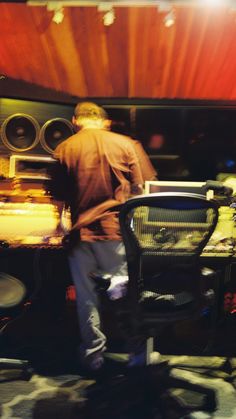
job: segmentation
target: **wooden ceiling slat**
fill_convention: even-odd
[[[155,83],[153,83],[152,92],[152,96],[153,98],[161,96],[162,86],[165,68],[166,62],[166,53],[165,42],[166,28],[163,21],[163,13],[158,14],[159,18],[156,22],[156,35],[155,39],[156,41],[155,64],[153,68],[154,71],[149,73],[150,81],[154,75],[154,79]]]
[[[44,41],[50,54],[50,61],[53,67],[53,72],[57,74],[56,81],[60,91],[72,93],[78,89],[83,95],[87,95],[87,91],[84,80],[83,73],[81,66],[79,53],[75,44],[72,31],[69,9],[65,9],[65,16],[62,24],[58,25],[51,21],[46,32]],[[53,44],[53,48],[49,47]]]
[[[192,21],[193,13],[188,14],[186,9],[177,8],[175,12],[176,16],[176,28],[174,44],[171,59],[171,70],[166,88],[166,97],[175,97],[182,73],[184,67],[184,63],[187,46],[188,46],[190,30]]]
[[[149,40],[149,25],[150,9],[144,9],[142,14],[139,13],[139,8],[134,8],[130,9],[129,30],[129,58],[132,65],[131,73],[132,83],[132,89],[130,92],[131,97],[136,95],[142,98],[143,94],[143,90],[145,89],[145,69],[147,57],[148,53],[147,44]]]
[[[195,83],[198,76],[198,66],[203,45],[204,45],[209,15],[207,14],[198,13],[196,17],[196,11],[192,10],[192,14],[191,19],[189,22],[189,28],[188,45],[185,51],[189,50],[190,54],[188,64],[185,60],[185,71],[184,75],[181,71],[182,76],[182,80],[184,83],[184,94],[187,95],[194,89]]]
[[[81,67],[84,77],[84,83],[86,88],[87,96],[89,93],[88,88],[89,84],[89,80],[92,75],[92,69],[90,61],[90,57],[88,53],[88,43],[85,24],[84,14],[82,9],[78,9],[74,10],[71,9],[71,28],[75,44],[77,49],[77,53],[78,53],[80,57]],[[86,70],[84,72],[84,67]],[[86,67],[87,62],[87,69]]]
[[[87,46],[88,50],[85,51],[84,60],[84,65],[83,69],[85,73],[88,69],[87,62],[89,56],[92,71],[90,77],[88,81],[88,92],[89,96],[104,96],[104,93],[107,92],[105,95],[110,96],[112,95],[112,88],[111,83],[104,59],[105,54],[103,50],[107,47],[104,44],[104,39],[101,32],[100,28],[102,23],[102,16],[98,13],[96,8],[89,8],[84,10],[84,15],[86,28],[87,42]],[[103,25],[103,31],[105,28]]]
[[[136,60],[136,31],[137,12],[134,7],[134,9],[129,9],[128,12],[128,66],[128,96],[130,97],[134,97],[135,95],[135,82]]]
[[[23,16],[23,20],[16,19],[16,15],[12,16],[11,11],[6,4],[1,4],[1,23],[0,21],[1,28],[1,37],[4,42],[2,47],[3,49],[5,46],[5,56],[7,56],[7,63],[2,62],[2,56],[1,58],[2,66],[7,75],[9,75],[14,78],[18,75],[20,79],[25,77],[28,81],[32,79],[31,69],[27,61],[30,55],[31,49],[30,41],[27,34],[26,27],[24,26],[25,16],[25,10],[24,5],[19,5],[21,6],[18,10]]]
[[[218,82],[224,77],[223,70],[227,57],[231,52],[231,48],[233,45],[235,34],[235,19],[234,15],[229,17],[230,19],[224,22],[224,29],[221,35],[221,39],[218,44],[218,48],[215,54],[214,59],[211,64],[211,68],[215,71],[211,71],[211,75],[208,80],[206,95],[209,97],[211,96],[211,91],[220,91],[218,87]],[[222,97],[226,98],[224,90]]]
[[[231,14],[228,14],[228,18],[225,24],[225,29],[226,33],[224,37],[224,43],[221,43],[221,49],[217,55],[220,57],[219,61],[221,65],[215,68],[214,67],[213,80],[215,79],[215,84],[214,84],[216,91],[223,91],[223,97],[225,98],[229,97],[230,99],[235,85],[236,57],[235,50],[236,52],[236,26],[235,15]],[[211,86],[209,86],[209,95],[210,91]],[[227,33],[228,37],[225,37]]]
[[[54,74],[50,71],[50,67],[48,65],[48,61],[44,46],[42,39],[42,35],[40,32],[41,29],[37,26],[34,13],[32,8],[27,8],[27,16],[25,21],[28,35],[30,37],[31,49],[28,59],[30,63],[28,64],[33,66],[32,69],[33,76],[31,82],[38,84],[38,80],[43,80],[43,86],[48,87],[54,85],[55,72]],[[48,25],[50,21],[43,11],[41,10],[37,16],[42,16],[42,18],[46,19],[46,24]],[[45,78],[45,72],[47,72],[47,76]]]
[[[99,29],[99,22],[98,20],[99,16],[95,8],[80,8],[73,11],[72,18],[72,23],[73,33],[80,56],[81,60],[82,68],[86,82],[88,95],[91,96],[105,96],[112,92],[111,84],[105,67],[104,58],[104,53],[102,53],[102,49],[104,49],[104,40]]]
[[[231,97],[232,91],[235,85],[236,63],[236,55],[235,53],[231,59],[228,55],[225,59],[223,70],[220,78],[218,78],[218,82],[215,87],[223,92],[224,92],[224,98]],[[236,30],[234,30],[231,46],[230,53],[231,55],[231,52],[236,50]]]
[[[40,7],[36,9],[32,8],[31,11],[32,17],[37,29],[38,35],[38,45],[42,50],[44,54],[41,64],[44,70],[44,75],[41,80],[41,84],[45,87],[50,87],[56,90],[60,90],[62,87],[60,81],[60,72],[58,68],[57,69],[57,64],[54,58],[54,54],[55,46],[51,46],[49,39],[50,35],[49,36],[51,21],[51,15],[49,15],[45,9]]]
[[[98,48],[97,50],[101,60],[101,68],[104,84],[103,82],[102,88],[103,90],[107,90],[109,92],[109,96],[113,96],[114,94],[112,79],[113,74],[111,73],[110,68],[110,59],[108,50],[107,39],[111,27],[108,27],[104,26],[103,21],[103,16],[97,11],[98,18],[96,18],[97,26]],[[117,20],[115,20],[112,26],[117,26]]]
[[[166,97],[168,96],[167,92],[168,88],[168,82],[170,78],[173,71],[173,63],[172,59],[175,40],[177,24],[175,24],[169,28],[165,26],[166,32],[165,30],[167,39],[168,37],[168,42],[166,43],[165,64],[165,69],[163,78],[162,82],[161,97]]]
[[[136,83],[139,84],[139,80],[141,79],[142,84],[140,87],[140,96],[146,96],[153,97],[154,89],[160,90],[162,82],[163,73],[164,67],[164,63],[162,59],[162,55],[159,50],[162,44],[162,35],[163,27],[160,13],[158,13],[158,9],[156,7],[147,9],[147,12],[145,16],[145,21],[142,22],[143,29],[142,32],[144,35],[142,41],[142,49],[139,58],[140,63],[135,67],[139,67],[141,73]],[[137,45],[137,49],[139,49],[139,45]],[[132,51],[129,52],[132,54]]]
[[[236,85],[235,81],[236,67],[236,53],[234,56],[233,65],[230,66],[230,70],[231,68],[230,74],[226,74],[226,76],[230,81],[231,79],[231,83],[227,83],[225,87],[224,86],[225,93],[225,95],[226,99],[228,97],[231,99],[236,97],[235,93]],[[236,48],[236,29],[234,26],[233,48],[232,48],[235,52]]]
[[[140,35],[136,43],[136,53],[137,58],[135,76],[136,87],[136,91],[139,97],[147,95],[150,90],[149,85],[150,87],[150,78],[148,75],[148,71],[153,71],[152,66],[149,70],[148,66],[149,48],[147,48],[152,37],[152,33],[150,23],[152,9],[145,9],[141,16],[139,13],[139,21],[138,25],[136,29],[136,34],[139,30]],[[157,13],[156,9],[154,13]],[[129,52],[132,54],[132,51]]]
[[[192,90],[196,97],[201,91],[204,98],[204,85],[207,85],[211,77],[211,75],[214,70],[212,67],[212,62],[214,59],[214,55],[217,50],[217,45],[219,37],[221,37],[222,27],[222,11],[210,10],[209,13],[208,25],[207,26],[204,37],[204,41],[198,61],[197,73],[197,77]]]
[[[115,11],[116,18],[114,24],[109,27],[105,28],[105,32],[107,40],[108,62],[109,69],[110,73],[110,77],[112,82],[112,90],[114,95],[117,96],[123,97],[127,96],[128,88],[128,17],[125,8],[116,8]],[[124,34],[121,38],[120,34]]]
[[[0,22],[1,32],[0,55],[0,72],[11,77],[79,97],[124,97],[179,98],[236,99],[236,11],[230,11],[225,8],[216,10],[202,7],[179,6],[175,8],[176,21],[173,27],[166,28],[163,21],[165,13],[159,11],[157,7],[115,7],[116,20],[109,28],[103,25],[103,14],[94,7],[64,7],[64,21],[58,25],[52,21],[53,13],[43,6],[31,7],[26,4],[0,3]]]
[[[157,13],[157,9],[151,13],[150,18],[150,25],[149,23],[150,33],[148,43],[148,48],[146,48],[148,55],[146,68],[145,81],[146,85],[148,82],[148,89],[146,92],[147,96],[155,97],[155,95],[159,96],[162,82],[164,66],[163,59],[162,40],[164,35],[165,29],[162,20],[162,14]]]

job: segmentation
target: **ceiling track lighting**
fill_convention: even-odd
[[[173,2],[172,2],[169,0],[163,1],[165,0],[158,2],[158,11],[161,13],[165,13],[165,15],[163,21],[165,26],[169,28],[170,27],[174,25],[176,18],[175,13],[173,9]]]
[[[116,18],[114,9],[112,5],[104,2],[100,2],[102,3],[99,3],[98,8],[97,6],[98,11],[104,13],[103,16],[103,22],[104,26],[110,26],[114,23],[115,19]]]
[[[108,11],[103,15],[103,22],[104,26],[109,26],[113,24],[115,20],[115,14],[114,9],[112,9]]]
[[[64,9],[61,2],[59,2],[55,1],[55,2],[52,1],[47,3],[47,10],[50,11],[54,12],[52,20],[54,23],[59,24],[63,22],[64,18]]]
[[[171,10],[165,15],[164,20],[164,25],[169,28],[170,27],[174,25],[175,24],[175,20],[176,20],[175,14],[173,10]]]
[[[164,12],[169,11],[169,8],[175,6],[186,6],[205,7],[209,5],[213,7],[229,7],[234,9],[236,6],[236,0],[103,0],[105,1],[97,0],[54,0],[49,1],[45,0],[26,0],[27,5],[32,6],[40,6],[53,7],[53,4],[57,4],[62,10],[64,6],[65,7],[100,7],[100,5],[105,5],[110,8],[115,7],[158,7],[159,11]]]
[[[53,15],[52,21],[56,23],[57,24],[63,23],[62,22],[64,19],[64,15],[63,8],[61,8],[59,9],[54,12],[54,17]]]
[[[157,4],[159,12],[166,12],[166,13],[171,11],[172,5],[171,5],[169,0],[167,1],[161,0],[163,1],[157,2]]]

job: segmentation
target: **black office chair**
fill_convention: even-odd
[[[218,217],[218,205],[213,201],[206,200],[204,196],[184,193],[157,193],[131,199],[124,204],[120,213],[120,221],[121,231],[126,250],[129,277],[128,290],[129,311],[131,319],[131,329],[130,333],[135,341],[136,336],[144,337],[146,341],[146,365],[151,364],[153,349],[153,338],[159,335],[164,326],[192,318],[201,312],[203,297],[201,281],[202,277],[199,262],[199,257],[215,228]],[[203,407],[207,410],[215,410],[215,398],[214,391],[178,378],[170,377],[169,373],[171,368],[167,362],[165,368],[166,374],[162,375],[161,384],[163,388],[179,387],[198,392],[205,396]],[[158,370],[158,364],[150,367]],[[163,363],[161,368],[163,373]]]

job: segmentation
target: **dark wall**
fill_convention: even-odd
[[[185,105],[175,106],[171,104],[167,106],[149,104],[151,105],[133,105],[131,123],[126,125],[126,132],[129,132],[131,136],[140,140],[143,144],[151,158],[154,165],[159,169],[160,177],[164,180],[179,178],[178,179],[198,180],[215,179],[219,173],[236,173],[236,108],[209,104],[208,106],[190,105],[192,106]],[[150,147],[150,138],[161,134],[164,142],[160,148]],[[169,159],[160,157],[160,155],[169,155]],[[180,158],[174,158],[174,156],[180,156]],[[122,113],[119,118],[122,119]]]
[[[113,120],[113,130],[129,135],[140,140],[150,155],[153,163],[159,170],[161,180],[175,179],[198,180],[215,179],[220,172],[236,173],[236,103],[212,102],[171,101],[165,100],[160,101],[136,99],[131,100],[123,99],[98,99],[91,99],[106,108],[109,118]],[[64,118],[70,121],[73,114],[73,109],[76,102],[69,104],[32,101],[20,99],[4,98],[0,100],[0,124],[2,125],[8,116],[18,113],[28,114],[36,119],[41,128],[46,121],[55,118]],[[163,139],[164,143],[161,148],[151,148],[149,141],[151,137],[160,135]],[[29,152],[48,154],[39,146]],[[1,140],[0,145],[0,153],[9,152]]]

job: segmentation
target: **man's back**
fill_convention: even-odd
[[[137,157],[132,146],[128,141],[124,141],[124,136],[116,134],[100,129],[84,129],[79,132],[64,142],[59,145],[55,152],[55,156],[60,162],[61,166],[65,168],[67,174],[66,185],[62,177],[60,184],[65,190],[65,196],[71,208],[73,229],[80,229],[99,220],[103,223],[114,218],[114,213],[108,212],[114,207],[126,201],[129,197],[131,184],[142,184],[143,181]],[[100,232],[96,236],[104,239],[104,235]],[[108,234],[108,239],[114,238],[114,234]],[[95,226],[95,230],[99,230],[98,226]]]

